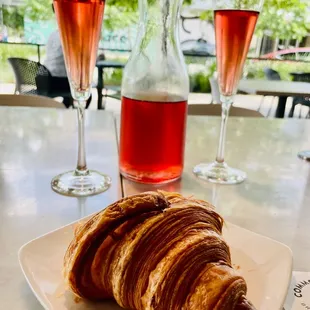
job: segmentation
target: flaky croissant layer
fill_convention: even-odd
[[[232,268],[229,247],[221,236],[223,220],[215,211],[213,206],[204,201],[184,197],[179,194],[164,192],[148,192],[124,198],[106,208],[78,227],[64,258],[64,277],[70,288],[77,295],[86,299],[95,300],[114,299],[122,308],[141,310],[235,310],[255,309],[246,298],[246,284],[243,278]]]

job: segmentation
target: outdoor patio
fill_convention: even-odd
[[[122,310],[284,310],[309,309],[310,243],[310,1],[280,0],[130,0],[0,0],[0,310]]]
[[[244,95],[236,95],[236,99],[234,105],[236,107],[246,108],[247,109],[258,110],[266,117],[272,118],[274,117],[277,105],[277,98],[272,96]],[[191,104],[210,104],[212,100],[211,94],[190,93],[188,102]],[[106,102],[106,110],[111,111],[116,113],[120,113],[121,107],[121,103],[119,100],[112,98],[109,97],[105,98]],[[295,110],[294,117],[297,118],[305,118],[308,113],[308,107],[298,105]],[[14,94],[15,84],[6,84],[2,83],[0,86],[0,94]],[[97,101],[98,97],[96,89],[92,88],[92,99],[91,103],[89,107],[90,110],[97,110]],[[290,97],[287,102],[285,113],[285,117],[289,117],[288,116],[292,103],[292,98]],[[55,99],[61,102],[61,98],[57,98]]]

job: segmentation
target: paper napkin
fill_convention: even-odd
[[[287,297],[284,306],[284,310],[310,310],[310,272],[305,272],[293,271],[292,278]]]

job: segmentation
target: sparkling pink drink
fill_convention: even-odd
[[[54,0],[54,6],[57,19],[62,40],[67,70],[75,89],[83,91],[88,89],[92,79],[92,75],[95,65],[101,29],[102,20],[104,12],[105,2],[101,0]]]
[[[217,64],[217,68],[219,75],[219,79],[222,95],[228,96],[232,95],[236,88],[242,73],[243,68],[251,41],[252,37],[259,14],[257,11],[228,9],[226,10],[215,10],[215,17],[216,42]]]

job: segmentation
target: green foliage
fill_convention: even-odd
[[[110,0],[105,7],[104,24],[105,29],[118,29],[126,27],[136,22],[138,17],[137,0],[132,2],[128,1]],[[19,11],[33,21],[41,21],[50,20],[54,18],[54,16],[51,3],[53,2],[49,0],[26,0],[25,5]]]
[[[309,33],[310,25],[307,21],[308,11],[308,4],[306,1],[294,0],[266,0],[262,13],[260,15],[257,27],[257,34],[261,36],[264,33],[269,33],[267,34],[274,38],[286,39],[291,38],[300,40]]]
[[[306,1],[294,0],[265,0],[264,6],[259,18],[255,33],[259,36],[266,34],[273,38],[286,39],[295,39],[300,40],[307,35],[310,30],[310,23],[307,22],[309,13],[308,8],[308,4]],[[236,7],[243,9],[255,8],[255,4],[257,4],[259,0],[235,0]],[[213,21],[213,12],[209,10],[201,13],[200,17],[204,20]],[[184,3],[190,4],[190,0],[189,0]]]
[[[123,69],[116,69],[108,68],[104,70],[104,79],[105,85],[109,86],[110,85],[115,86],[119,86],[121,85]]]
[[[125,0],[107,0],[106,4],[109,6],[114,6],[120,8],[129,12],[130,11],[137,11],[138,9],[138,0],[133,0],[129,1]]]
[[[282,80],[286,80],[289,81],[293,79],[290,73],[297,72],[301,72],[310,73],[310,63],[303,62],[289,61],[274,61],[268,60],[262,61],[252,60],[248,60],[245,65],[244,72],[244,77],[251,79],[265,79],[264,68],[270,68],[279,72]]]
[[[53,18],[52,1],[50,0],[25,0],[25,4],[22,8],[24,12],[25,16],[34,21],[40,21],[49,20]]]
[[[200,17],[202,20],[209,21],[213,21],[213,17],[214,17],[213,11],[209,10],[207,11],[205,11],[201,13]]]
[[[266,0],[256,28],[256,32],[259,37],[266,33],[273,38],[286,39],[291,38],[301,40],[310,30],[310,24],[307,20],[308,10],[308,5],[307,1],[295,0]],[[23,7],[11,8],[4,6],[3,12],[4,18],[4,22],[11,30],[21,31],[23,27],[23,15],[34,21],[41,21],[53,19],[51,0],[25,0],[25,4]],[[107,0],[104,21],[104,28],[109,30],[114,29],[120,29],[131,25],[137,23],[138,19],[138,0]],[[251,5],[258,2],[258,0],[235,0],[236,4],[241,8],[247,8]],[[201,13],[201,19],[212,21],[213,17],[213,12],[209,10]],[[182,4],[187,5],[191,4],[193,0],[184,0]]]
[[[23,45],[13,44],[15,45],[4,43],[0,44],[0,63],[7,62],[7,58],[11,57],[15,57],[26,58],[37,61],[37,47],[35,46]],[[44,49],[41,48],[41,55]]]
[[[24,17],[22,8],[3,5],[0,9],[0,11],[2,11],[3,20],[3,24],[7,27],[9,37],[10,36],[14,36],[18,37],[19,36],[23,33],[24,25]]]
[[[111,5],[106,5],[104,17],[104,21],[103,28],[105,29],[112,30],[125,28],[134,24],[138,21],[139,16],[138,15],[138,10],[134,10],[130,7],[128,6],[122,7]],[[110,0],[109,3],[111,2]]]
[[[306,22],[308,13],[307,8],[308,5],[306,1],[294,0],[265,0],[264,8],[260,16],[256,32],[260,36],[267,32],[272,38],[288,39],[286,38],[300,39],[308,34],[310,28],[310,24]],[[137,22],[138,18],[138,0],[107,0],[106,5],[104,28],[109,29],[117,29],[126,27]],[[28,18],[35,21],[40,20],[50,20],[53,16],[50,0],[26,0],[24,7],[18,9],[18,16],[26,14]],[[257,0],[235,0],[236,4],[241,8],[246,8],[258,2]],[[211,10],[202,12],[201,17],[203,20],[213,20],[213,14]],[[183,0],[184,5],[192,4],[192,0]]]
[[[207,59],[202,65],[201,61],[201,57],[197,58],[191,57],[190,58],[190,62],[188,62],[189,59],[187,59],[186,63],[188,63],[188,67],[190,82],[190,91],[192,92],[203,93],[209,93],[211,90],[209,79],[213,75],[216,70],[216,63],[215,58],[211,57],[207,58]]]
[[[2,7],[3,21],[4,25],[5,25],[9,28],[17,30],[19,30],[23,29],[23,21],[24,23],[23,16],[23,11],[17,7],[5,6]]]
[[[0,66],[1,70],[0,77],[0,83],[14,83],[14,76],[13,71],[7,60],[7,58],[12,57],[17,57],[30,59],[36,61],[38,60],[37,55],[37,47],[32,46],[18,45],[14,45],[2,43],[1,45],[0,43]],[[43,55],[45,51],[42,47],[41,50],[41,55],[43,59]]]
[[[241,9],[248,10],[246,9],[259,10],[260,8],[260,6],[262,2],[261,0],[235,0],[234,2],[235,8],[240,9]]]
[[[208,93],[210,92],[210,88],[209,77],[202,72],[200,72],[190,75],[190,91],[196,93]]]

